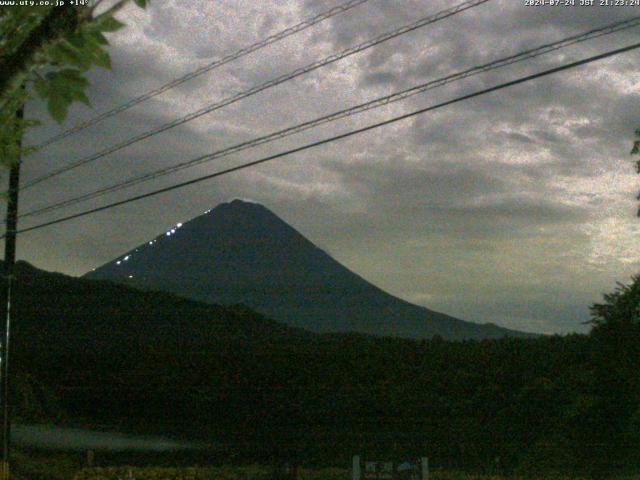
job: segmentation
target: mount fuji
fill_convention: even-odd
[[[412,304],[385,292],[343,266],[264,206],[252,202],[233,200],[173,228],[86,274],[85,278],[107,280],[143,289],[169,292],[194,300],[218,304],[243,304],[278,321],[315,332],[356,332],[375,335],[422,339],[437,335],[450,340],[497,338],[505,336],[532,336],[526,333],[506,329],[493,324],[481,324],[465,321]]]

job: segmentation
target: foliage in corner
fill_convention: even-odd
[[[640,470],[640,453],[637,448],[640,437],[640,377],[637,372],[640,361],[640,275],[635,275],[629,285],[618,283],[618,287],[611,293],[604,295],[604,302],[591,307],[593,329],[591,333],[594,343],[591,359],[592,382],[589,391],[593,399],[592,405],[580,419],[579,429],[583,431],[583,438],[588,439],[592,446],[586,449],[584,462],[590,461],[594,468],[592,473],[595,478],[602,478],[603,471],[614,469],[621,473]]]
[[[613,292],[604,295],[604,303],[598,304],[594,304],[591,308],[592,319],[591,323],[595,329],[608,327],[613,328],[629,326],[640,326],[640,275],[632,277],[632,283],[628,285],[618,283],[616,288]]]
[[[7,165],[29,152],[20,147],[20,140],[25,129],[36,122],[19,118],[16,113],[33,94],[46,101],[49,114],[58,124],[63,122],[72,103],[77,101],[90,105],[85,92],[89,84],[85,77],[86,71],[95,66],[109,69],[111,65],[106,34],[121,29],[124,25],[113,16],[131,0],[119,0],[98,15],[95,10],[103,0],[99,0],[90,7],[60,6],[0,7],[0,162]],[[148,0],[133,0],[138,7],[145,8]]]
[[[635,131],[636,140],[634,142],[633,147],[631,151],[631,155],[635,155],[640,154],[640,128]],[[636,163],[636,171],[639,175],[640,173],[640,161],[639,159]],[[637,211],[637,216],[640,217],[640,206]],[[640,200],[640,192],[637,196],[637,200]]]

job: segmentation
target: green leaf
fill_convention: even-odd
[[[86,51],[77,49],[71,44],[67,42],[61,42],[52,48],[51,53],[53,60],[63,63],[74,65],[86,70],[90,67],[92,63],[90,54],[89,56]]]
[[[99,31],[92,31],[91,33],[99,44],[101,45],[105,45],[105,47],[109,43],[106,37]]]
[[[107,69],[111,69],[111,60],[109,54],[104,48],[104,44],[103,40],[106,40],[100,32],[86,30],[79,34],[75,40],[74,46],[82,45],[78,49],[87,62]]]
[[[86,46],[84,37],[83,35],[76,32],[75,32],[67,36],[68,43],[69,42],[75,49],[80,50],[82,50]]]
[[[49,93],[49,86],[48,82],[42,79],[38,78],[34,83],[34,88],[36,92],[40,97],[44,98],[48,97]]]
[[[139,7],[143,9],[145,9],[147,5],[147,1],[145,0],[134,0],[134,3]]]
[[[124,24],[113,17],[113,16],[108,15],[103,17],[98,17],[95,21],[96,26],[100,32],[114,32],[124,27]]]
[[[54,73],[54,78],[53,82],[56,84],[60,84],[64,85],[65,83],[75,88],[79,89],[83,89],[89,86],[89,81],[84,77],[80,71],[72,69],[67,69]]]
[[[101,50],[97,51],[95,55],[94,56],[94,63],[98,66],[102,67],[106,69],[111,69],[111,60],[110,56],[107,51],[101,49]]]
[[[85,36],[95,43],[104,46],[108,45],[109,43],[106,37],[102,33],[98,27],[100,27],[97,20],[85,26]]]
[[[58,95],[54,95],[49,98],[48,105],[48,110],[51,116],[56,122],[61,123],[65,120],[67,113],[69,103],[66,99]]]
[[[39,79],[34,82],[34,87],[37,93],[43,98],[47,99],[48,110],[54,120],[60,123],[66,118],[67,112],[70,106],[74,101],[78,101],[90,106],[90,102],[84,91],[88,87],[89,83],[87,79],[83,76],[82,72],[76,69],[64,69],[64,70],[53,72],[49,72],[44,79]]]
[[[90,101],[86,95],[83,91],[76,91],[74,97],[75,100],[79,101],[89,107],[91,106],[91,105]]]

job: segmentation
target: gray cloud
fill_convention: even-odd
[[[629,151],[640,108],[636,52],[460,103],[385,128],[210,182],[22,236],[18,255],[42,267],[78,275],[172,226],[231,197],[246,197],[260,201],[359,274],[395,295],[462,318],[543,332],[585,331],[589,305],[640,268],[635,236],[640,232],[634,214],[637,183]],[[631,9],[525,7],[522,2],[497,0],[406,35],[170,131],[24,193],[20,209],[24,211],[196,156],[367,100],[633,15]],[[129,26],[112,36],[113,71],[92,70],[90,96],[95,108],[73,107],[68,126],[339,3],[335,0],[240,2],[236,0],[181,2],[153,2],[146,12],[132,9],[123,14]],[[343,15],[187,83],[27,159],[24,169],[25,180],[208,104],[453,4],[446,1],[403,0],[395,2],[372,0]],[[405,101],[181,173],[135,189],[138,193],[299,145],[635,41],[636,31],[599,39],[428,92]],[[29,135],[34,143],[60,130],[47,122]],[[45,117],[42,104],[29,105],[31,115]],[[69,213],[103,202],[107,198],[60,212]],[[107,199],[125,198],[129,192],[121,192]]]

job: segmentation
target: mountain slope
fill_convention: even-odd
[[[163,292],[142,291],[112,282],[87,280],[39,270],[25,262],[18,262],[13,293],[11,355],[12,382],[16,382],[15,397],[19,418],[52,422],[69,420],[78,425],[111,425],[115,430],[121,423],[134,430],[140,427],[142,433],[160,433],[170,425],[201,425],[203,413],[193,414],[194,408],[202,404],[194,401],[192,388],[224,383],[225,398],[241,399],[243,378],[236,374],[239,365],[247,365],[247,370],[257,370],[257,360],[266,351],[281,351],[295,347],[306,351],[321,340],[317,335],[270,320],[244,307],[226,307],[197,302]],[[6,283],[0,280],[0,293],[4,294]],[[168,418],[163,415],[170,409],[175,415]]]
[[[253,464],[297,457],[312,464],[347,465],[354,451],[379,456],[395,451],[414,456],[428,452],[436,464],[485,469],[487,460],[499,455],[512,466],[522,458],[523,448],[544,442],[540,455],[548,455],[548,432],[576,419],[563,417],[590,384],[581,373],[588,372],[595,345],[592,337],[578,336],[469,342],[417,341],[350,334],[314,334],[275,323],[246,310],[198,303],[166,293],[141,291],[111,282],[86,280],[46,272],[18,263],[11,354],[12,378],[35,378],[42,388],[22,390],[31,406],[43,391],[54,401],[39,415],[40,421],[147,435],[173,436],[212,445],[215,450],[189,463],[230,461],[231,456]],[[163,461],[175,461],[163,453]],[[564,436],[556,440],[565,446]]]
[[[192,299],[209,303],[232,304],[240,303],[287,324],[317,332],[340,332],[351,331],[379,335],[413,338],[429,338],[435,335],[454,340],[526,335],[490,324],[482,325],[464,321],[405,302],[381,290],[341,265],[266,208],[258,204],[235,200],[223,204],[165,233],[85,275],[88,279],[105,279],[145,289],[168,291]]]
[[[18,262],[16,266],[15,304],[14,309],[16,321],[12,328],[16,338],[16,347],[34,354],[65,354],[90,353],[99,356],[109,354],[121,356],[148,350],[212,349],[235,342],[245,344],[282,343],[304,341],[313,337],[311,333],[275,322],[243,307],[226,307],[197,302],[167,293],[143,291],[110,282],[86,280],[40,270],[25,262]]]

